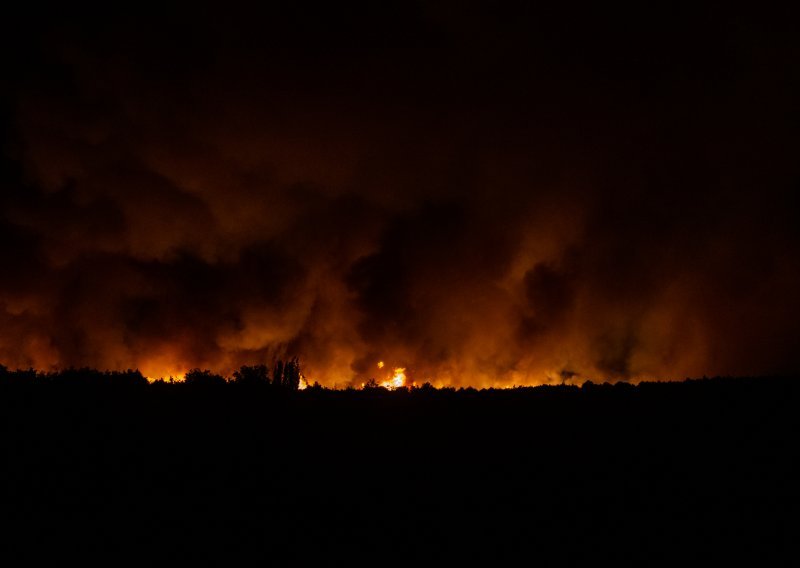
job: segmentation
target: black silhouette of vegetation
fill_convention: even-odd
[[[226,379],[221,375],[213,373],[208,370],[201,370],[196,368],[187,372],[184,379],[186,384],[190,386],[203,387],[210,387],[222,385],[226,384]]]
[[[0,368],[0,404],[4,465],[1,475],[3,512],[14,528],[13,544],[31,558],[48,550],[80,552],[87,557],[166,562],[235,565],[256,560],[287,565],[347,565],[360,559],[379,565],[400,561],[451,565],[468,561],[492,565],[535,562],[554,554],[560,564],[585,565],[620,559],[647,566],[654,557],[675,563],[689,557],[714,564],[730,557],[764,566],[779,562],[794,539],[793,522],[785,520],[798,493],[798,383],[796,378],[718,378],[669,383],[558,385],[509,389],[435,388],[430,385],[389,390],[369,381],[363,389],[330,390],[315,384],[299,391],[302,374],[297,358],[273,365],[242,366],[229,378],[195,368],[183,382],[147,381],[138,371],[110,372],[79,368],[50,373]]]
[[[266,365],[260,364],[262,365],[247,366],[243,366],[233,373],[233,382],[240,385],[247,386],[258,386],[269,385],[271,384],[268,369]]]

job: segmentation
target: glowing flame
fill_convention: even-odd
[[[389,389],[395,389],[400,388],[404,386],[406,381],[405,368],[395,368],[393,375],[390,379],[381,383],[381,387],[382,386]]]
[[[377,364],[378,369],[382,369],[384,367],[384,363],[383,361],[379,361]]]
[[[171,382],[183,382],[185,379],[185,374],[183,371],[169,370],[162,371],[145,375],[145,378],[151,383],[160,380]]]
[[[305,390],[308,386],[306,379],[301,377],[299,382],[298,389],[299,390]]]

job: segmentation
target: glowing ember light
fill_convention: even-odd
[[[308,384],[304,377],[303,379],[301,376],[298,386],[298,390],[305,390],[308,386]]]
[[[164,371],[160,372],[157,372],[144,377],[151,383],[155,382],[159,380],[163,380],[169,382],[181,382],[185,381],[185,373],[178,371]]]
[[[382,361],[380,361],[377,363],[377,367],[380,369],[382,369],[384,366],[384,362]]]
[[[405,368],[395,368],[393,376],[389,379],[381,383],[381,386],[389,389],[393,389],[402,388],[405,384],[406,379],[405,372]]]

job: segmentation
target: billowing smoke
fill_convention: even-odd
[[[298,354],[310,379],[329,385],[357,384],[403,366],[413,381],[475,386],[789,372],[800,369],[800,239],[796,49],[788,45],[792,32],[749,16],[694,14],[693,24],[677,13],[636,30],[613,28],[614,14],[586,14],[591,25],[554,13],[505,13],[435,3],[344,14],[183,12],[129,13],[90,24],[83,13],[20,17],[20,29],[5,40],[14,61],[8,64],[0,207],[0,361],[11,367],[139,368],[148,376],[164,376],[200,366],[224,373],[243,365]]]

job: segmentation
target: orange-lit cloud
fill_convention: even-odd
[[[105,31],[100,46],[80,33],[80,24],[36,38],[34,73],[17,72],[5,152],[0,210],[0,361],[11,367],[84,365],[118,369],[138,366],[146,376],[180,374],[195,366],[226,373],[243,364],[300,354],[308,380],[338,386],[385,379],[386,370],[406,369],[407,381],[480,386],[797,371],[800,330],[800,244],[795,156],[786,150],[788,98],[780,85],[770,85],[772,98],[754,110],[754,85],[770,81],[755,63],[724,54],[736,77],[708,75],[693,53],[658,54],[659,42],[639,48],[662,62],[663,68],[640,69],[621,43],[601,58],[581,38],[573,55],[564,54],[561,36],[527,33],[439,8],[394,18],[374,48],[287,49],[261,41],[263,29],[245,27],[253,37],[243,42],[223,22],[200,20],[203,33],[177,48],[167,32],[142,46],[137,26],[117,21]],[[426,40],[406,45],[402,26],[411,26]],[[511,39],[509,45],[488,40],[495,33]]]

